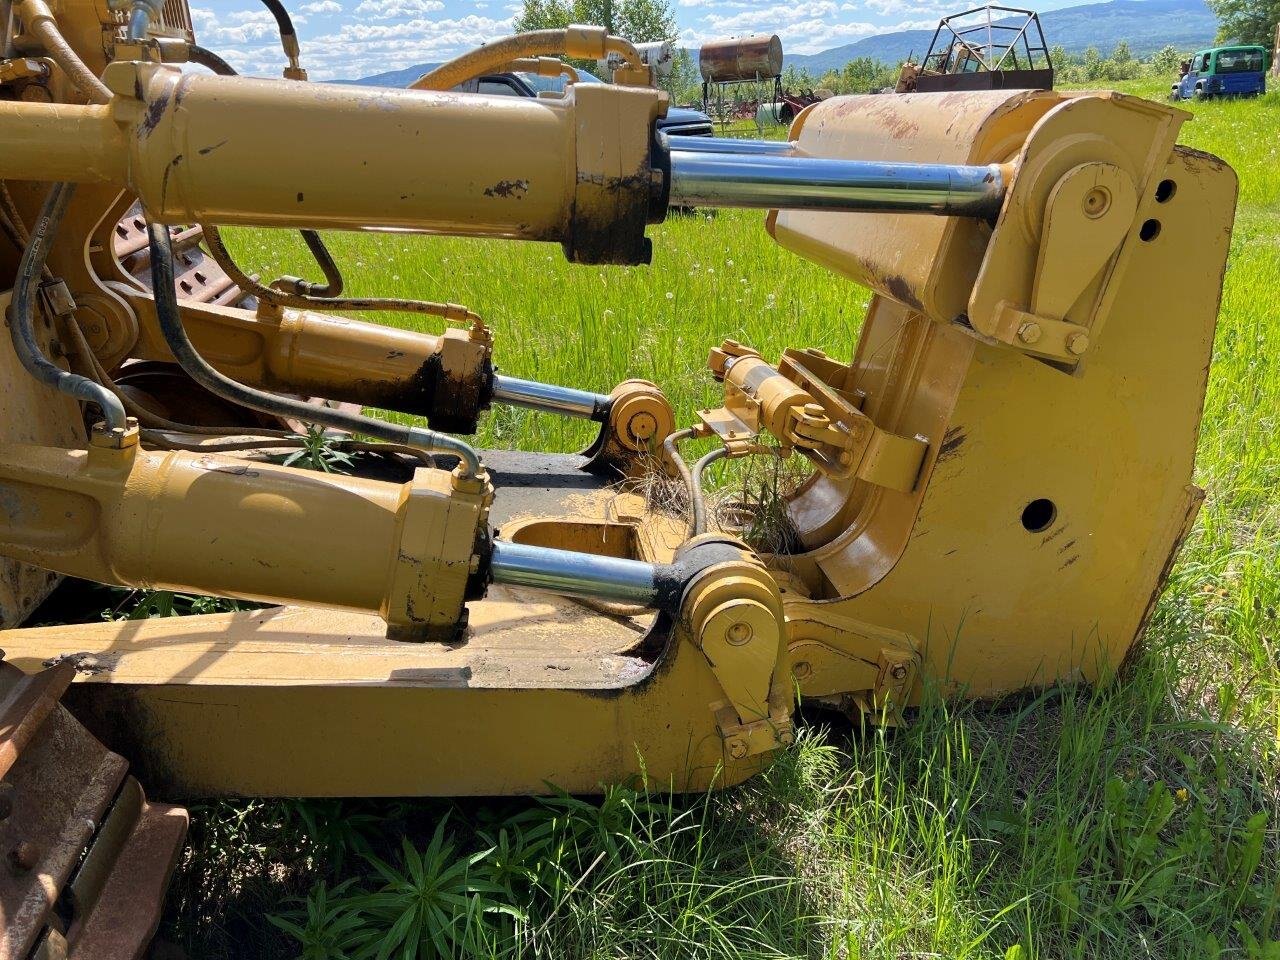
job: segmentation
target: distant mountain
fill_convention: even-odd
[[[423,63],[396,70],[394,70],[355,80],[348,79],[327,81],[331,83],[365,85],[370,86],[402,88],[406,87],[424,74],[440,65],[439,63]]]
[[[1069,53],[1080,53],[1092,45],[1105,57],[1120,40],[1126,40],[1134,56],[1145,57],[1170,44],[1183,51],[1212,45],[1218,23],[1204,0],[1111,0],[1106,2],[1062,8],[1039,15],[1049,48],[1060,45]],[[784,56],[785,65],[807,70],[815,78],[832,69],[839,69],[850,60],[865,56],[889,65],[899,64],[913,53],[918,57],[923,55],[934,33],[930,28],[877,35],[815,54]]]
[[[1187,51],[1211,45],[1217,29],[1217,22],[1204,0],[1112,0],[1053,10],[1040,15],[1048,46],[1061,45],[1068,53],[1081,53],[1091,45],[1106,57],[1120,40],[1126,40],[1134,56],[1145,57],[1168,45]],[[814,54],[784,56],[785,65],[807,70],[815,78],[860,56],[895,66],[912,54],[922,57],[935,31],[928,29],[880,34]],[[440,64],[424,63],[356,80],[340,80],[331,82],[386,87],[404,87]],[[964,5],[956,3],[957,13]]]

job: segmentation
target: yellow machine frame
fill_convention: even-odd
[[[725,406],[701,412],[688,432],[719,438],[729,456],[755,455],[766,439],[811,460],[814,474],[786,500],[802,549],[763,557],[723,532],[687,537],[679,523],[582,467],[641,477],[679,425],[654,385],[628,381],[601,405],[595,459],[485,455],[485,468],[423,466],[401,481],[313,474],[198,442],[160,449],[144,425],[84,427],[77,402],[26,375],[15,353],[0,349],[0,546],[6,626],[17,626],[61,574],[279,603],[267,610],[177,619],[9,630],[7,659],[27,672],[70,660],[79,672],[68,699],[80,719],[172,794],[391,795],[585,792],[641,775],[686,791],[741,781],[790,740],[796,696],[893,722],[933,681],[960,695],[988,697],[1066,680],[1105,680],[1131,650],[1202,496],[1190,479],[1237,184],[1221,161],[1174,145],[1185,113],[1117,94],[1000,92],[837,98],[809,107],[794,123],[786,159],[986,168],[996,215],[935,216],[807,202],[771,211],[766,227],[781,245],[875,292],[849,363],[801,348],[771,360],[730,341],[711,351],[711,371],[725,381]],[[113,255],[109,232],[135,199],[151,222],[360,229],[367,226],[559,243],[576,263],[643,263],[651,257],[644,227],[689,193],[677,149],[652,132],[666,105],[636,58],[613,85],[570,85],[563,97],[516,101],[440,91],[477,71],[521,57],[627,51],[629,45],[587,27],[495,46],[399,92],[192,74],[165,63],[191,37],[121,36],[114,13],[86,0],[68,0],[48,15],[106,89],[96,104],[57,58],[41,97],[0,103],[0,172],[29,220],[49,181],[80,183],[47,262],[70,298],[47,289],[39,334],[47,355],[110,373],[129,360],[179,360],[160,291],[136,282]],[[195,348],[220,375],[256,388],[420,413],[442,429],[469,430],[493,393],[494,333],[462,306],[434,305],[466,327],[419,335],[323,314],[305,297],[280,296],[251,310],[181,302],[175,311]],[[653,570],[641,615],[547,593],[537,570],[498,565],[503,549],[522,558],[559,550],[634,577]],[[41,0],[18,0],[23,23],[49,22]],[[66,332],[80,327],[90,356]]]

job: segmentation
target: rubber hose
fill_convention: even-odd
[[[280,417],[290,417],[417,448],[421,450],[450,454],[459,457],[461,476],[474,478],[483,469],[477,451],[457,438],[424,428],[395,424],[330,408],[323,408],[251,388],[220,373],[197,352],[183,326],[174,288],[174,270],[171,237],[166,226],[152,223],[148,225],[153,287],[160,329],[165,340],[180,366],[198,383],[213,393],[231,402]]]
[[[34,325],[34,302],[52,238],[56,233],[74,191],[74,184],[55,183],[46,198],[19,263],[16,282],[8,312],[11,336],[15,352],[25,369],[39,381],[79,400],[93,403],[100,407],[109,429],[123,429],[127,428],[127,416],[123,404],[113,393],[89,378],[65,371],[48,360],[36,339]]]

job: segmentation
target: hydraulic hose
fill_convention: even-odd
[[[195,44],[190,44],[188,48],[188,58],[189,62],[203,66],[217,74],[227,76],[237,75],[236,71],[228,62],[215,52]]]
[[[261,0],[275,19],[282,47],[291,68],[299,70],[300,47],[295,27],[287,10],[279,0]]]
[[[722,446],[715,449],[706,454],[697,461],[693,467],[691,487],[692,495],[694,536],[707,532],[708,521],[704,495],[702,487],[702,477],[705,470],[711,463],[724,457],[728,454],[728,449]]]
[[[513,60],[533,57],[562,55],[586,59],[606,59],[609,53],[618,53],[630,67],[643,67],[642,58],[633,44],[620,37],[606,35],[602,28],[571,26],[563,29],[536,30],[502,38],[470,51],[437,67],[409,85],[409,89],[424,90],[448,90],[479,75],[494,71]]]
[[[273,282],[273,288],[300,295],[329,299],[338,297],[343,291],[344,281],[338,266],[318,233],[313,230],[306,229],[298,231],[325,276],[325,283],[319,284],[295,277],[282,277]]]
[[[302,309],[408,312],[441,317],[447,320],[475,325],[481,320],[480,316],[463,305],[411,299],[387,298],[323,298],[288,292],[262,285],[242,271],[231,256],[217,227],[209,224],[200,224],[213,258],[240,288],[264,301],[281,306]]]
[[[74,184],[57,183],[51,188],[39,214],[19,263],[16,282],[8,312],[10,330],[15,352],[25,369],[39,381],[79,400],[94,403],[100,408],[109,429],[124,429],[128,426],[126,412],[120,400],[106,388],[90,379],[61,369],[46,358],[35,336],[34,323],[34,302],[52,239],[63,217],[74,190]]]
[[[61,34],[52,11],[43,0],[19,0],[16,11],[21,18],[29,34],[39,40],[48,55],[91,103],[105,104],[111,101],[113,95],[109,88],[91,71]]]
[[[271,303],[271,289],[275,288],[302,296],[312,296],[322,298],[337,298],[345,287],[343,277],[331,254],[316,231],[305,229],[298,231],[325,276],[325,283],[317,284],[293,277],[282,277],[269,288],[257,284],[248,277],[244,277],[245,283],[238,284],[247,292],[260,291],[257,295]],[[188,61],[204,66],[217,74],[225,76],[238,76],[237,71],[218,54],[197,45],[188,47]],[[211,245],[216,241],[222,251],[223,258],[215,257],[232,279],[237,279],[222,261],[231,259],[215,228],[201,226]],[[290,32],[294,29],[286,10],[276,2],[279,13],[275,15],[283,35],[286,23]],[[273,3],[267,2],[269,9]]]
[[[211,392],[229,401],[276,416],[296,418],[352,433],[360,433],[426,451],[450,454],[459,457],[461,476],[473,479],[483,469],[477,451],[459,439],[427,429],[390,423],[361,415],[328,408],[318,408],[302,402],[251,388],[220,373],[197,352],[183,326],[175,292],[172,244],[168,229],[160,224],[148,223],[153,289],[161,333],[177,361],[186,373]]]
[[[214,427],[185,424],[169,420],[132,401],[106,373],[89,344],[74,316],[66,318],[67,331],[82,362],[90,371],[93,380],[106,387],[120,399],[128,412],[142,423],[141,438],[151,444],[164,449],[194,450],[198,452],[236,452],[303,447],[307,439],[287,431],[245,427]],[[394,443],[375,443],[351,439],[334,439],[327,444],[333,449],[344,452],[369,452],[391,457],[401,456],[412,457],[423,467],[435,467],[435,460],[422,450]]]
[[[261,428],[202,426],[177,422],[164,417],[130,397],[107,373],[90,346],[75,316],[66,317],[65,332],[73,347],[72,356],[79,359],[81,364],[88,372],[90,378],[107,389],[121,401],[127,414],[135,418],[142,427],[154,430],[210,436],[225,436],[242,437],[248,434],[258,437],[269,437],[283,440],[292,435],[286,431]]]
[[[279,33],[282,37],[291,36],[296,38],[297,34],[288,11],[279,0],[262,0],[265,7],[269,10],[276,21]]]
[[[663,450],[668,460],[677,471],[688,495],[692,510],[695,503],[695,489],[692,475],[687,464],[677,451],[676,445],[680,442],[693,436],[694,430],[686,428],[669,434],[663,441]],[[697,534],[696,513],[691,519],[689,528],[691,537]]]
[[[305,447],[306,439],[298,436],[261,436],[255,431],[242,431],[236,436],[215,437],[170,430],[145,429],[141,431],[141,437],[152,445],[164,449],[219,453],[237,453]],[[344,439],[328,440],[329,448],[340,452],[373,453],[392,458],[403,456],[413,459],[418,465],[429,468],[436,466],[430,455],[419,449],[398,444]]]
[[[29,241],[29,235],[21,216],[5,182],[0,179],[0,228],[13,245],[20,258]],[[48,269],[46,266],[42,271],[44,275],[48,276]]]

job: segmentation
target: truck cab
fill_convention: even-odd
[[[1172,85],[1170,97],[1174,100],[1197,99],[1230,96],[1255,96],[1265,92],[1267,51],[1261,46],[1225,46],[1199,51],[1184,65],[1185,69],[1179,80]]]

